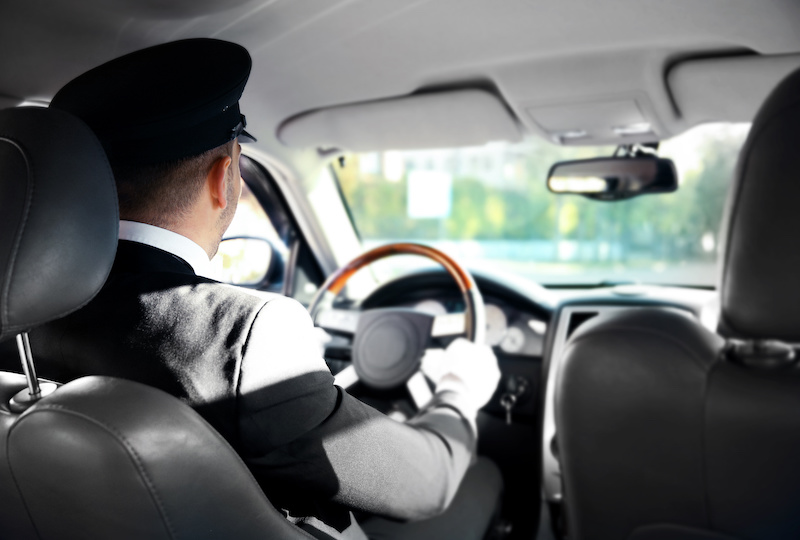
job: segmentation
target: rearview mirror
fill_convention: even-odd
[[[622,200],[644,194],[667,193],[676,191],[678,187],[677,174],[674,164],[671,160],[652,156],[640,157],[608,157],[555,163],[549,171],[547,185],[551,192],[562,194],[566,193],[579,194],[592,199],[608,201]]]

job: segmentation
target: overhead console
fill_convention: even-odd
[[[649,142],[659,140],[664,131],[658,123],[648,96],[644,93],[636,93],[628,95],[620,95],[610,98],[592,101],[561,103],[527,106],[525,111],[530,120],[536,124],[555,143],[569,145],[580,145],[621,144],[639,142]]]
[[[657,141],[669,138],[699,124],[709,122],[749,122],[768,94],[783,77],[800,66],[800,54],[763,55],[750,52],[733,55],[726,49],[704,51],[703,57],[687,58],[682,50],[665,50],[659,53],[630,50],[611,55],[581,56],[569,55],[556,59],[535,60],[500,73],[502,92],[526,128],[558,144],[590,146],[608,144],[619,145]]]
[[[667,73],[667,83],[679,116],[689,126],[707,122],[723,121],[732,122],[750,122],[759,108],[773,88],[787,75],[800,67],[800,54],[776,55],[752,55],[687,60],[675,64]]]

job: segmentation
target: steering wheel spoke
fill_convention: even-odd
[[[435,338],[459,335],[463,335],[466,330],[466,317],[465,313],[448,313],[450,314],[439,315],[435,316],[431,328],[430,338]]]
[[[425,376],[421,370],[417,370],[406,382],[406,386],[416,407],[420,410],[427,406],[433,397],[433,394],[429,386]]]
[[[334,384],[344,389],[348,389],[359,381],[359,377],[354,366],[351,364],[335,375],[334,380]]]
[[[361,314],[359,311],[330,308],[320,310],[316,316],[315,325],[329,332],[334,332],[351,336],[355,335]]]

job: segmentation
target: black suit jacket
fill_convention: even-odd
[[[41,376],[65,382],[90,373],[131,379],[160,388],[187,402],[218,430],[242,456],[272,502],[296,515],[313,515],[341,530],[350,522],[347,508],[403,519],[423,518],[440,512],[452,498],[469,463],[476,439],[468,423],[447,404],[447,396],[439,396],[439,402],[406,424],[391,420],[338,388],[318,351],[310,317],[300,304],[289,298],[228,286],[196,275],[185,261],[169,253],[141,244],[120,240],[115,264],[106,285],[94,300],[74,314],[33,331],[30,337]]]

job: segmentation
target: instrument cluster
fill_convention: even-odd
[[[525,356],[542,356],[543,352],[544,338],[547,328],[547,322],[532,314],[523,312],[499,300],[487,299],[485,303],[486,321],[486,344],[496,348],[506,354]],[[427,298],[413,303],[406,306],[436,315],[464,312],[464,300],[457,298]]]

